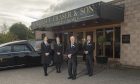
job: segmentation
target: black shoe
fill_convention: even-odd
[[[93,76],[93,74],[89,74],[89,77]]]
[[[45,74],[45,76],[48,76],[48,74]]]
[[[77,77],[72,77],[72,80],[75,80],[76,78]]]
[[[61,70],[58,70],[58,73],[61,73]]]
[[[89,75],[89,73],[85,73],[85,75]]]
[[[68,79],[72,79],[74,77],[68,77]]]
[[[58,69],[56,72],[57,73],[59,73]]]

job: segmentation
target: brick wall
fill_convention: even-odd
[[[125,34],[130,34],[130,44],[121,44],[121,60],[120,60],[123,65],[129,65],[136,66],[140,66],[140,0],[125,0],[125,12],[124,23],[122,23],[122,26],[121,31],[122,35]]]
[[[41,40],[42,38],[42,34],[44,34],[50,39],[55,39],[54,34],[53,32],[49,31],[35,31],[35,35],[36,39],[35,37],[36,40]]]

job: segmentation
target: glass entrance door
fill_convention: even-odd
[[[99,29],[97,30],[96,31],[96,56],[101,56],[103,52],[104,48],[104,47],[99,45],[98,40],[98,39],[100,36],[104,36],[104,29]]]
[[[113,28],[108,28],[110,29],[105,29],[105,35],[106,39],[105,48],[105,56],[110,57],[108,58],[113,58]]]
[[[109,58],[120,58],[120,39],[121,35],[120,31],[120,27],[116,27],[114,28],[110,28],[100,29],[96,30],[96,56],[100,56],[102,54],[102,50],[104,52],[103,55],[108,57]],[[101,47],[98,42],[97,39],[101,36],[105,36],[106,40],[105,44],[103,44],[105,45]]]
[[[115,31],[115,39],[114,46],[115,50],[114,48],[115,52],[114,50],[115,56],[113,57],[117,58],[120,58],[120,44],[121,34],[120,27],[116,27],[114,31]]]

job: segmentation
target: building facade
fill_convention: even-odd
[[[136,66],[140,66],[140,43],[139,45],[140,41],[139,39],[140,35],[140,12],[139,7],[140,9],[140,0],[125,0],[125,5],[124,18],[124,22],[121,23],[121,35],[130,35],[130,43],[128,44],[123,44],[122,42],[121,47],[121,57],[120,61],[122,64]]]
[[[32,23],[32,29],[35,30],[36,34],[36,39],[40,39],[43,37],[42,33],[43,35],[46,31],[46,34],[51,35],[51,40],[54,37],[59,35],[62,39],[65,45],[67,45],[69,41],[69,39],[68,41],[70,35],[74,35],[77,39],[77,43],[83,44],[85,41],[86,35],[91,35],[93,39],[92,39],[95,44],[94,57],[95,61],[97,56],[101,55],[101,50],[105,51],[104,52],[104,55],[108,57],[110,59],[108,60],[119,61],[122,65],[140,66],[140,55],[139,57],[140,51],[140,47],[139,43],[140,41],[138,38],[140,35],[140,9],[139,11],[140,5],[140,1],[138,0],[115,0],[107,3],[101,2],[96,3],[83,7],[69,11],[50,17],[39,20]],[[97,39],[101,36],[105,36],[106,37],[106,41],[103,47],[101,49]]]

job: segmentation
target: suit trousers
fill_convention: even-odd
[[[47,73],[48,64],[43,64],[44,74],[48,74]]]
[[[68,61],[68,72],[70,77],[76,77],[77,73],[77,65],[76,60],[70,59]]]
[[[92,59],[87,58],[86,63],[86,64],[88,75],[93,75],[93,59],[91,58]]]

